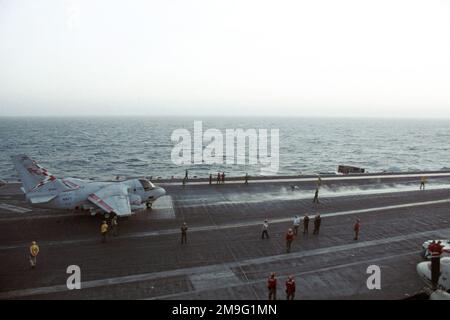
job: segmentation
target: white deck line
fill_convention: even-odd
[[[22,213],[31,212],[32,210],[30,209],[17,206],[9,204],[1,203],[0,204],[0,209],[2,209],[17,213]]]
[[[380,179],[410,178],[433,177],[450,177],[450,172],[446,172],[442,173],[426,173],[422,174],[418,173],[412,174],[395,174],[391,175],[387,174],[373,175],[357,175],[341,176],[325,177],[321,177],[322,182],[327,181],[346,181],[357,180]],[[283,182],[317,182],[318,177],[298,178],[275,178],[277,177],[266,179],[249,179],[250,184],[260,183]],[[231,176],[230,180],[225,180],[225,184],[244,184],[244,178],[237,179]],[[158,180],[153,180],[153,182],[161,186],[178,185],[178,186],[182,185],[182,182],[158,182]],[[187,185],[208,185],[210,181],[195,181],[195,179],[191,181],[188,179]],[[217,185],[214,177],[213,179],[212,185]]]

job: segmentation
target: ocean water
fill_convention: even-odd
[[[225,129],[280,129],[280,154],[278,175],[287,175],[336,172],[338,164],[354,165],[365,168],[370,172],[392,171],[441,170],[450,169],[450,120],[412,120],[285,118],[174,118],[127,117],[95,118],[0,118],[0,178],[4,180],[18,179],[9,156],[23,152],[33,158],[55,175],[99,179],[111,179],[116,176],[144,176],[158,178],[183,177],[185,170],[189,168],[190,176],[207,177],[210,172],[225,171],[228,176],[244,175],[247,171],[251,176],[260,175],[262,165],[175,165],[170,158],[175,143],[170,140],[173,129],[184,128],[193,133],[194,120],[203,121],[203,129],[217,128],[225,134]]]

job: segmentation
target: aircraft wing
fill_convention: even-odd
[[[87,199],[99,207],[106,212],[109,213],[113,212],[119,216],[126,216],[132,214],[131,209],[128,193],[128,188],[126,185],[118,184],[111,184],[90,195]]]

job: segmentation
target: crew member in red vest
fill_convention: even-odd
[[[277,282],[276,276],[275,273],[272,272],[268,280],[267,287],[268,287],[269,295],[269,300],[276,300]]]
[[[291,245],[294,239],[294,234],[292,228],[291,230],[290,228],[286,234],[286,245],[287,253],[290,253],[291,247]]]
[[[296,287],[295,280],[293,276],[289,276],[288,280],[286,282],[286,299],[289,300],[294,300],[295,296]]]
[[[437,290],[439,281],[440,273],[440,259],[443,251],[443,247],[440,241],[437,242],[433,241],[432,242],[429,246],[428,249],[431,255],[431,278],[432,286],[433,290]]]
[[[354,240],[358,240],[359,238],[360,227],[361,227],[360,223],[360,219],[356,219],[356,221],[354,225],[354,231],[355,237],[354,235]]]

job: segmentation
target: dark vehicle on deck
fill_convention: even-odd
[[[360,174],[365,173],[365,169],[357,167],[352,166],[340,165],[338,168],[338,172],[342,174]]]

